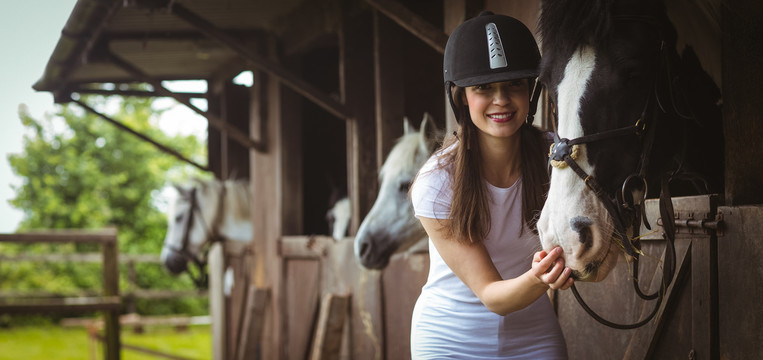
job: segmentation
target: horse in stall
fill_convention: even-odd
[[[644,213],[644,198],[660,196],[661,215],[667,246],[663,269],[663,290],[670,283],[674,270],[675,255],[671,237],[674,232],[671,195],[685,195],[723,191],[723,152],[720,105],[720,92],[710,76],[705,73],[691,47],[676,49],[677,32],[667,15],[662,0],[599,0],[595,1],[543,0],[539,26],[542,39],[542,58],[540,80],[548,90],[554,125],[554,142],[550,151],[551,180],[547,200],[537,223],[543,249],[562,246],[566,266],[572,268],[575,281],[601,281],[608,275],[622,252],[631,259],[634,274],[638,274],[638,256],[642,255],[638,238],[641,222],[649,229]],[[644,299],[662,298],[662,292],[644,295],[634,275],[635,291]],[[573,292],[582,306],[586,307],[573,286]],[[643,325],[647,319],[624,328]]]
[[[426,234],[419,221],[415,218],[408,194],[410,186],[417,173],[441,141],[442,136],[428,113],[424,115],[418,131],[412,130],[406,118],[404,122],[404,134],[399,138],[387,157],[379,172],[380,188],[377,198],[369,212],[360,224],[355,240],[354,247],[355,257],[362,266],[369,269],[382,269],[387,266],[392,255],[408,250],[413,251],[421,240],[426,239]]]
[[[348,228],[349,228],[351,217],[351,206],[349,198],[345,195],[337,199],[335,199],[333,195],[329,202],[329,209],[326,214],[326,218],[329,228],[329,234],[333,237],[335,241],[341,241],[346,237]]]
[[[225,181],[212,180],[208,181],[198,181],[195,186],[176,186],[177,196],[170,204],[168,215],[168,229],[160,257],[166,269],[174,275],[187,271],[198,288],[207,287],[206,259],[209,248],[213,242],[225,241],[227,246],[234,246],[243,250],[251,242],[253,230],[250,215],[250,201],[249,186],[247,182],[230,180]],[[224,288],[228,296],[233,285],[233,276],[232,269],[228,268],[226,271]],[[188,264],[189,260],[197,268],[194,275],[189,269]]]

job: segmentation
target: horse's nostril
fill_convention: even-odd
[[[590,218],[583,216],[579,216],[571,219],[570,224],[571,229],[579,234],[579,241],[584,244],[589,248],[593,239],[591,228],[593,222]]]

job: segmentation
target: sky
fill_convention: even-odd
[[[8,163],[8,154],[22,153],[24,129],[18,117],[19,104],[26,104],[33,119],[41,119],[46,114],[54,114],[56,110],[52,95],[46,92],[37,92],[31,87],[42,75],[48,60],[56,46],[62,30],[77,0],[27,0],[19,1],[3,0],[3,10],[0,14],[0,93],[0,233],[14,232],[23,214],[7,202],[16,196],[12,186],[21,186],[21,179],[15,176]],[[201,137],[205,137],[207,121],[180,104],[175,106],[174,99],[160,99],[158,105],[162,107],[174,106],[172,110],[165,113],[159,121],[158,126],[167,133],[194,134]],[[168,84],[167,87],[176,91],[196,91],[205,89],[206,85],[202,80],[183,84]],[[195,104],[204,110],[207,104]]]

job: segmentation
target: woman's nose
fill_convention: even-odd
[[[493,103],[497,105],[503,105],[507,104],[510,100],[509,93],[507,90],[500,87],[495,91],[493,99]]]

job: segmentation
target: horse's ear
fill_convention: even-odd
[[[423,142],[428,144],[433,143],[437,136],[439,130],[437,128],[432,117],[429,113],[424,113],[424,114],[419,130],[422,141]]]
[[[403,125],[404,131],[403,133],[404,135],[412,132],[413,130],[411,127],[410,122],[406,116],[404,116],[403,119]]]

